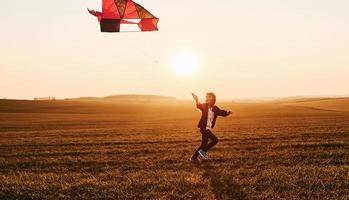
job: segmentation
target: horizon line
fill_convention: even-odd
[[[47,98],[51,100],[60,100],[58,101],[67,100],[72,100],[86,98],[94,98],[101,99],[116,96],[114,97],[121,96],[147,96],[162,97],[173,98],[176,100],[189,100],[193,99],[191,97],[185,98],[180,97],[176,96],[172,96],[156,94],[152,94],[132,93],[121,93],[123,94],[118,94],[103,96],[89,96],[71,97],[57,98],[54,96],[40,96],[29,98],[10,98],[4,97],[0,99],[1,100],[23,100],[32,101],[36,99],[43,98]],[[313,98],[349,98],[349,94],[345,95],[331,94],[333,95],[293,95],[285,96],[287,95],[273,96],[267,96],[245,97],[239,97],[219,98],[218,102],[219,101],[238,101],[265,100],[269,100],[288,99],[292,99]]]

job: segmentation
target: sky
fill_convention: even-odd
[[[196,0],[178,0],[174,1],[162,0],[135,0],[160,19],[158,32],[136,33],[100,33],[97,19],[87,12],[87,8],[101,10],[101,0],[68,0],[52,1],[48,0],[18,1],[0,0],[0,81],[0,98],[31,99],[35,97],[55,96],[57,98],[88,96],[105,96],[117,94],[152,94],[190,98],[190,92],[194,92],[203,98],[206,91],[214,91],[219,98],[241,98],[334,95],[349,95],[349,25],[349,0],[330,0],[222,0],[218,1]],[[179,65],[184,65],[182,53],[189,57],[187,63],[195,65],[195,69],[184,75],[177,72]]]

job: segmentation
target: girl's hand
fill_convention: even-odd
[[[193,93],[192,92],[192,96],[196,102],[199,102],[199,100],[198,96]]]

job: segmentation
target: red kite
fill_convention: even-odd
[[[97,17],[99,22],[100,22],[101,32],[123,32],[120,28],[120,24],[133,24],[138,25],[138,27],[141,32],[150,31],[157,31],[158,27],[157,26],[159,19],[153,15],[148,11],[140,5],[136,3],[131,0],[102,0],[102,12],[92,10],[88,10],[90,14],[91,14]]]

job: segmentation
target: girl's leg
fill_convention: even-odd
[[[193,158],[197,158],[199,154],[200,153],[198,153],[200,149],[202,149],[206,147],[208,142],[208,136],[206,135],[206,131],[204,130],[200,130],[200,132],[202,135],[202,139],[201,144],[198,148],[194,153],[192,157]]]
[[[212,141],[204,147],[203,148],[204,151],[208,151],[209,150],[218,143],[218,139],[210,130],[206,130],[205,133],[206,137],[210,139]]]

